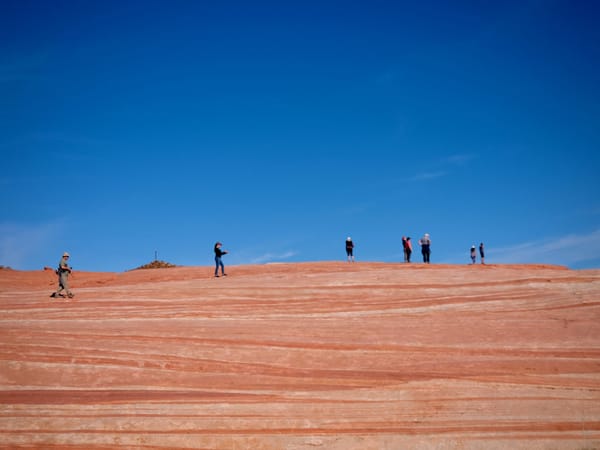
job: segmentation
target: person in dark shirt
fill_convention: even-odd
[[[484,259],[484,244],[482,243],[480,243],[479,247],[479,251],[481,260],[481,264],[485,264]]]
[[[215,261],[216,265],[215,270],[215,277],[219,277],[218,272],[219,267],[221,267],[221,271],[223,277],[227,275],[224,271],[224,265],[222,261],[222,256],[228,253],[227,251],[221,250],[222,244],[221,242],[217,242],[215,245],[214,249],[215,255]]]
[[[352,240],[349,236],[346,240],[345,245],[347,256],[348,263],[349,262],[354,262],[354,258],[353,251],[354,245]]]
[[[419,244],[421,245],[421,250],[423,257],[423,262],[427,264],[431,263],[430,262],[431,247],[431,241],[430,237],[428,233],[424,233],[426,234],[419,240]]]

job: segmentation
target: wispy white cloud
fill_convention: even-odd
[[[260,264],[269,262],[280,261],[288,259],[299,253],[295,251],[287,251],[287,252],[276,254],[278,253],[273,253],[269,252],[254,258],[249,262],[252,264]]]
[[[477,156],[470,154],[454,154],[440,159],[432,164],[435,169],[430,171],[418,173],[411,177],[406,178],[404,181],[409,182],[424,182],[434,180],[451,174],[456,167],[461,167],[466,165]]]
[[[31,269],[37,264],[37,260],[44,260],[36,255],[42,254],[47,252],[48,247],[54,243],[58,237],[62,228],[61,224],[57,222],[51,222],[38,225],[19,225],[12,223],[0,223],[0,265],[7,266],[17,269]]]
[[[425,172],[419,173],[414,176],[407,179],[407,181],[426,181],[436,179],[444,176],[448,173],[445,171],[436,171],[434,172]]]
[[[571,234],[566,236],[555,238],[550,238],[521,243],[509,247],[490,249],[488,252],[488,262],[507,263],[544,263],[566,265],[572,265],[600,258],[600,229],[586,234]]]

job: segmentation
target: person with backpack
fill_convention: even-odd
[[[219,277],[218,273],[219,267],[221,268],[221,272],[222,276],[227,276],[227,275],[224,270],[224,265],[222,261],[222,256],[228,253],[227,251],[221,250],[222,244],[221,242],[217,242],[214,247],[215,259],[215,264],[216,264],[214,276]]]
[[[59,297],[66,297],[62,293],[63,289],[69,298],[73,298],[74,294],[70,291],[68,281],[69,276],[72,272],[72,268],[68,264],[70,256],[68,252],[64,252],[62,257],[57,268],[56,273],[58,277],[58,287],[56,292],[52,293],[50,297],[54,298]]]

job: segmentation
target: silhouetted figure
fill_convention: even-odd
[[[471,248],[470,252],[470,256],[472,261],[472,264],[475,264],[476,262],[476,249],[474,245]]]
[[[405,255],[405,262],[409,263],[411,262],[412,246],[411,238],[407,237],[405,241],[405,245],[404,249]]]
[[[482,241],[479,246],[479,251],[481,260],[481,264],[485,264],[484,259],[485,258],[484,251],[484,245]]]
[[[423,262],[428,264],[430,263],[431,245],[431,241],[430,237],[428,233],[424,233],[426,234],[419,241],[420,246],[421,244],[421,250],[423,257]]]
[[[354,244],[351,238],[352,237],[348,237],[345,243],[345,247],[347,255],[347,261],[350,262],[354,262],[354,256],[353,254]]]
[[[222,243],[218,242],[215,245],[214,249],[215,255],[215,265],[216,263],[215,272],[215,277],[219,277],[218,272],[219,267],[221,267],[221,270],[222,276],[226,276],[226,273],[224,271],[224,265],[222,261],[222,256],[228,253],[227,251],[221,250]]]

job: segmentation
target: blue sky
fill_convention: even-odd
[[[4,0],[0,6],[0,264],[25,271],[55,265],[63,251],[70,251],[72,265],[79,270],[126,271],[157,258],[181,265],[212,265],[212,246],[219,239],[229,251],[225,264],[309,261],[345,259],[344,240],[352,235],[357,261],[402,261],[401,236],[411,236],[414,243],[427,231],[432,237],[432,263],[468,263],[471,244],[486,243],[488,263],[554,263],[576,268],[600,268],[600,3],[580,1],[434,2],[371,1],[367,2],[41,1]]]

